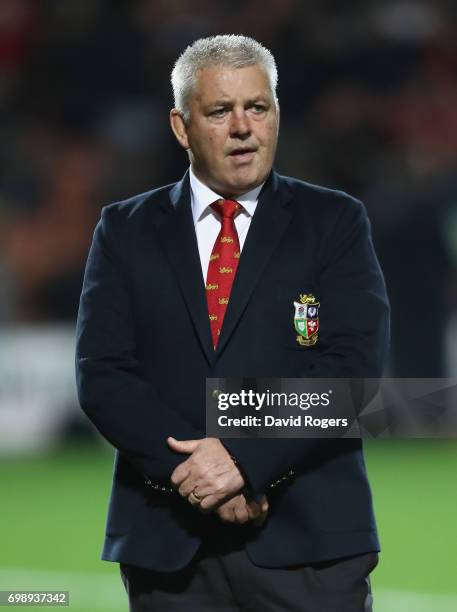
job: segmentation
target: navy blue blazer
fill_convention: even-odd
[[[253,563],[267,567],[285,567],[377,550],[379,546],[361,440],[259,439],[224,439],[224,444],[239,461],[255,496],[267,492],[271,506],[268,518],[261,529],[248,525],[227,526],[214,514],[204,516],[178,495],[154,491],[145,484],[145,475],[153,481],[169,485],[172,471],[185,457],[169,450],[165,438],[190,439],[205,437],[205,379],[209,377],[380,377],[388,346],[389,309],[384,282],[371,241],[369,224],[363,203],[345,194],[272,173],[261,192],[240,260],[217,350],[213,350],[201,267],[191,211],[188,174],[181,181],[103,208],[89,252],[77,323],[77,383],[81,407],[104,437],[117,449],[104,548],[102,558],[167,572],[184,567],[196,553],[204,534],[231,538],[235,529]],[[321,304],[319,339],[314,346],[300,346],[296,340],[293,303],[302,294],[313,294]],[[268,486],[292,467],[295,478],[272,490]]]

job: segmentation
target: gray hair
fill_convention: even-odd
[[[196,83],[197,72],[205,68],[221,65],[236,68],[241,68],[254,65],[259,65],[263,67],[267,74],[272,92],[276,101],[276,90],[278,77],[276,64],[273,55],[268,49],[252,38],[240,35],[220,35],[199,39],[185,49],[175,63],[171,76],[175,108],[182,112],[186,122],[189,117],[189,110],[188,105],[190,95]]]

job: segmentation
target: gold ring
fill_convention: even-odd
[[[188,499],[189,503],[193,506],[197,506],[200,505],[201,499],[196,497],[193,492],[191,492],[188,497]]]
[[[192,494],[197,501],[200,502],[202,499],[202,497],[197,494],[196,491],[196,486],[192,492]]]

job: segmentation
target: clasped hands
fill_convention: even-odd
[[[179,441],[172,437],[168,437],[167,442],[172,451],[188,454],[188,458],[176,467],[171,476],[171,482],[181,495],[186,498],[203,513],[214,511],[225,522],[243,524],[251,520],[259,527],[264,521],[268,513],[268,500],[264,495],[259,503],[252,500],[248,500],[242,492],[245,482],[243,477],[230,455],[218,438]]]

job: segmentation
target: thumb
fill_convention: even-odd
[[[171,449],[177,452],[186,453],[193,453],[199,444],[199,440],[186,440],[180,441],[170,436],[167,438],[167,442]]]

